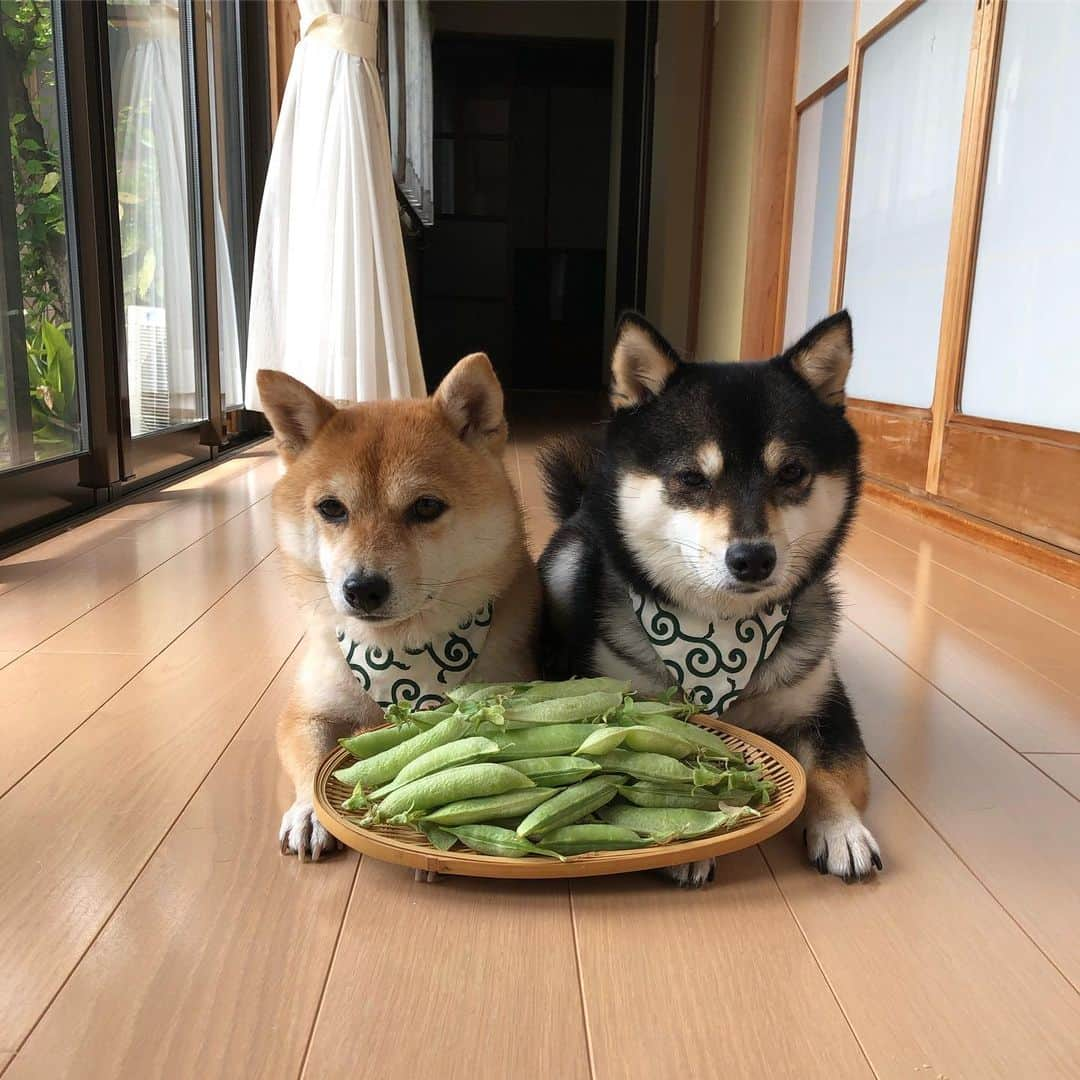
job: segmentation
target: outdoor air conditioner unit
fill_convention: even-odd
[[[128,365],[128,388],[132,436],[171,426],[171,417],[166,313],[164,307],[128,306],[126,310]]]

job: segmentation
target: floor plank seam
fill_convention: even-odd
[[[208,538],[226,525],[271,497],[269,493],[242,507],[238,511],[169,556],[98,602],[78,613],[75,617],[40,640],[22,651],[17,659],[41,647],[78,621],[125,592],[182,554]]]
[[[956,626],[987,646],[1046,681],[1072,698],[1080,700],[1080,696],[1073,690],[1061,684],[1051,677],[995,643],[985,638],[973,628],[965,625],[952,616],[931,604],[919,601],[914,594],[895,584],[875,569],[850,554],[844,553],[841,558],[849,560],[875,577],[891,588],[896,590],[913,601],[913,606],[925,608]],[[1050,620],[1046,620],[1054,625],[1060,625]]]
[[[947,691],[908,662],[905,658],[875,636],[870,630],[863,626],[845,610],[844,617],[854,626],[901,663],[918,678],[940,694],[969,717],[984,730],[1016,754],[1033,768],[1044,775],[1074,799],[1080,800],[1077,796],[1062,785],[1056,779],[1046,774],[1026,754],[1040,751],[1024,751],[1011,743]]]
[[[990,898],[1059,975],[1073,992],[1080,997],[1080,989],[1011,911],[956,848],[948,838],[904,790],[876,757],[871,753],[867,753],[871,760],[901,797],[935,834],[968,872],[979,886]]]
[[[282,662],[270,677],[206,771],[194,786],[191,792],[148,855],[136,871],[116,902],[108,912],[93,935],[53,994],[49,998],[41,1012],[29,1029],[14,1053],[13,1060],[24,1047],[94,946],[141,876],[162,846],[222,758],[239,734],[248,720],[302,642],[305,635],[301,634]]]
[[[297,1074],[297,1080],[301,1080],[307,1067],[315,1034],[336,960],[340,944],[356,890],[359,870],[364,857],[360,854],[356,860],[356,864],[346,903],[343,909],[326,969],[322,985]]]
[[[7,596],[24,586],[58,569],[65,563],[69,563],[119,538],[133,538],[141,528],[153,522],[159,522],[163,518],[182,509],[182,504],[178,504],[166,507],[160,513],[144,518],[132,520],[132,527],[130,531],[111,536],[104,537],[100,542],[94,543],[70,559],[63,560],[57,566],[28,578],[6,590],[1,596]],[[109,519],[111,515],[109,509],[86,521],[41,540],[42,544],[93,522]],[[253,458],[250,466],[227,479],[234,479],[248,474],[258,467],[258,458]],[[34,544],[25,550],[31,551],[39,545]],[[5,563],[0,562],[0,570]]]
[[[859,1036],[852,1021],[842,1003],[839,994],[829,978],[821,961],[798,917],[791,905],[763,848],[759,845],[757,850],[770,874],[787,910],[807,948],[850,1032],[864,1059],[869,1070],[876,1080],[880,1080],[880,1075],[876,1069],[865,1046]]]
[[[223,599],[276,553],[276,548],[261,559],[223,592],[206,608],[155,653],[147,658],[145,663],[135,671],[88,715],[0,793],[0,801],[39,767],[95,716],[127,686],[169,648],[185,634]],[[33,649],[21,655],[29,655]]]
[[[1061,781],[1041,767],[1038,762],[1032,760],[1032,756],[1042,752],[1031,752],[1020,754],[1023,758],[1047,779],[1058,787],[1065,793],[1080,803],[1080,795],[1074,792]],[[1077,755],[1063,754],[1060,756],[1077,756]]]
[[[931,554],[930,560],[933,564],[945,571],[974,584],[988,592],[1004,600],[1047,620],[1072,634],[1080,636],[1080,631],[1006,593],[986,584],[935,558]],[[863,522],[856,522],[856,529],[862,529],[916,556],[920,554],[918,550],[907,545]],[[1066,583],[1058,581],[1033,569],[1024,567],[1032,573],[1044,578],[1048,585],[1071,589]],[[1007,559],[1001,560],[1011,567],[1017,568],[1017,564],[1011,562]],[[991,553],[983,551],[981,553],[989,556]]]
[[[569,882],[567,888],[570,919],[576,966],[588,1063],[590,1077],[595,1080],[597,1075],[585,985],[574,903],[573,882]]]

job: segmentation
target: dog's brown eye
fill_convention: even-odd
[[[806,474],[806,470],[800,462],[792,460],[784,463],[778,470],[776,475],[779,482],[786,485],[791,485],[797,483],[803,479]]]
[[[686,488],[701,488],[709,482],[704,474],[696,470],[683,470],[676,473],[674,478],[679,485]]]
[[[441,516],[447,508],[447,504],[435,497],[429,496],[422,496],[415,501],[409,511],[409,516],[416,522],[431,522]]]
[[[326,521],[334,523],[340,523],[345,521],[349,515],[346,506],[339,500],[334,498],[326,498],[316,504],[316,510]]]

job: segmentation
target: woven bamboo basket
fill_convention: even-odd
[[[701,727],[718,733],[750,763],[761,767],[765,775],[777,785],[771,805],[761,808],[761,816],[731,831],[698,839],[623,851],[600,852],[568,857],[564,862],[542,857],[509,858],[489,856],[466,850],[441,851],[431,845],[423,834],[407,826],[360,826],[361,814],[341,810],[341,804],[351,793],[351,788],[335,780],[331,774],[354,760],[342,747],[330,754],[319,768],[315,784],[315,804],[318,816],[329,832],[347,846],[379,860],[436,873],[493,878],[569,878],[635,872],[728,854],[760,843],[782,830],[798,816],[805,802],[806,786],[804,770],[793,756],[765,738],[701,714],[691,721]]]

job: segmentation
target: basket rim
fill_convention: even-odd
[[[344,747],[336,747],[321,763],[314,783],[314,802],[318,817],[327,830],[346,846],[379,860],[439,874],[506,879],[540,879],[586,877],[641,871],[730,854],[759,844],[785,829],[802,811],[806,796],[806,772],[794,756],[765,737],[702,713],[690,718],[694,724],[756,751],[767,773],[780,784],[781,778],[790,781],[790,790],[779,795],[762,816],[726,833],[645,848],[571,856],[564,862],[543,858],[511,858],[485,855],[466,850],[441,851],[431,846],[421,833],[405,832],[405,827],[362,827],[336,805],[328,790],[333,773],[353,757]]]

